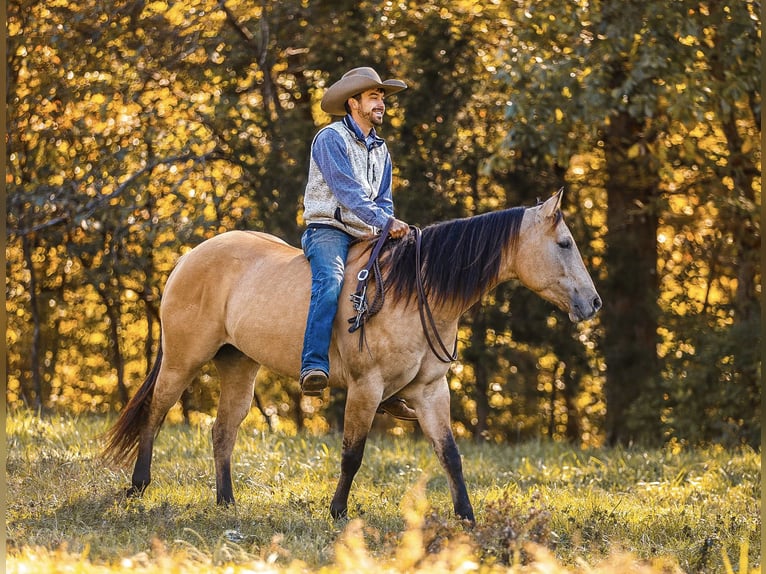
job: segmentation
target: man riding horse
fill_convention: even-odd
[[[312,270],[311,296],[301,359],[300,383],[303,393],[308,396],[319,396],[328,385],[330,369],[329,356],[333,324],[343,283],[349,246],[354,239],[372,235],[389,225],[389,237],[402,238],[409,230],[408,224],[394,217],[392,190],[392,161],[384,140],[379,137],[375,129],[383,124],[386,97],[407,88],[402,80],[382,80],[373,68],[363,67],[350,70],[327,90],[321,102],[322,109],[330,115],[343,117],[320,130],[312,141],[308,179],[304,196],[304,219],[308,225],[302,237],[302,246]],[[381,404],[379,410],[406,420],[416,420],[416,414],[399,397],[392,397]]]
[[[330,89],[323,103],[326,110],[338,116],[347,104],[346,117],[321,131],[312,147],[311,170],[306,195],[307,230],[303,242],[310,266],[301,250],[272,235],[253,231],[230,231],[210,238],[179,258],[165,285],[160,309],[161,343],[153,368],[106,435],[106,459],[118,463],[136,459],[127,495],[138,496],[150,485],[154,442],[167,414],[206,362],[214,361],[221,382],[217,414],[211,430],[216,480],[216,502],[233,504],[232,454],[240,425],[250,411],[256,376],[261,366],[290,377],[301,377],[305,391],[318,393],[326,383],[346,389],[340,473],[329,511],[334,518],[347,517],[350,488],[361,465],[367,438],[377,410],[414,416],[446,473],[455,515],[470,522],[476,521],[462,470],[462,461],[451,427],[448,369],[456,350],[443,342],[456,340],[461,316],[500,283],[515,280],[566,312],[573,322],[591,318],[603,305],[561,211],[563,189],[535,207],[515,207],[431,225],[405,236],[408,226],[392,216],[390,158],[372,128],[382,120],[384,96],[405,87],[401,81],[382,82],[370,68],[354,69]],[[367,323],[366,352],[359,352],[358,339],[344,328],[348,317],[333,310],[322,334],[304,332],[318,328],[309,311],[309,288],[317,280],[316,260],[322,235],[334,246],[331,308],[337,310],[338,293],[344,281],[339,269],[361,280],[372,241],[351,242],[371,232],[379,226],[388,226],[399,239],[381,244],[380,273],[375,285],[388,295],[373,321]],[[363,193],[352,206],[368,205],[357,212],[346,204],[352,188]],[[356,301],[352,288],[347,280],[339,297]],[[332,163],[345,167],[344,171],[321,170]],[[315,198],[325,199],[321,207],[311,203]]]

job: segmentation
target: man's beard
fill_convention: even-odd
[[[363,114],[364,119],[368,120],[372,124],[376,126],[381,126],[383,123],[384,113],[380,110],[371,110],[368,112]],[[380,114],[378,117],[378,112]]]

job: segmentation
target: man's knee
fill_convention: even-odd
[[[343,282],[342,278],[339,280],[333,277],[329,277],[322,280],[317,280],[312,283],[312,298],[323,300],[336,300],[339,298],[342,288]]]

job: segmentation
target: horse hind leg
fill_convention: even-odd
[[[260,365],[231,345],[226,345],[219,350],[214,359],[221,381],[221,392],[217,415],[212,430],[216,480],[216,500],[218,504],[234,504],[233,486],[231,476],[231,457],[240,424],[249,412],[253,398],[255,378]]]
[[[183,365],[176,364],[164,357],[160,365],[155,387],[151,396],[147,416],[140,429],[138,437],[137,456],[130,487],[127,492],[128,496],[141,495],[151,481],[151,467],[154,442],[168,412],[180,398],[182,393],[191,383],[193,379],[205,361],[193,364]]]

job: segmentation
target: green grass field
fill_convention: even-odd
[[[235,508],[216,507],[209,426],[165,425],[156,443],[152,482],[142,499],[124,499],[132,469],[106,468],[99,459],[99,435],[108,428],[106,419],[53,417],[42,421],[26,413],[9,414],[6,422],[8,499],[6,523],[8,572],[344,572],[564,572],[760,572],[760,454],[747,449],[731,452],[718,448],[645,450],[621,449],[584,451],[556,443],[530,443],[517,446],[461,443],[466,479],[477,516],[477,526],[468,530],[453,517],[446,479],[428,443],[413,437],[371,436],[351,494],[348,521],[334,522],[328,512],[338,473],[341,436],[289,436],[259,431],[244,423],[234,453]]]

